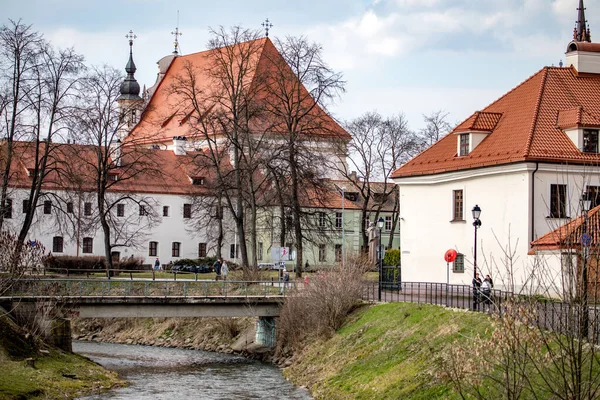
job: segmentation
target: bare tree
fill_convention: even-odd
[[[35,75],[35,70],[39,62],[39,54],[43,43],[42,36],[37,32],[33,31],[31,25],[25,25],[20,21],[9,20],[9,25],[1,27],[0,34],[0,109],[2,117],[2,125],[0,125],[0,133],[5,141],[1,158],[2,164],[2,184],[0,196],[0,228],[2,228],[6,211],[14,148],[14,142],[25,136],[26,127],[24,123],[25,115],[32,105],[28,98],[30,92],[35,86],[33,79]]]
[[[163,181],[161,171],[164,167],[155,155],[155,151],[138,145],[133,138],[125,144],[120,142],[119,135],[128,120],[124,117],[132,113],[128,107],[120,108],[117,102],[123,77],[119,71],[107,66],[99,68],[92,68],[89,74],[82,82],[79,94],[79,108],[73,120],[83,146],[73,145],[68,147],[66,158],[70,161],[69,177],[72,186],[85,193],[91,193],[96,202],[97,211],[87,219],[79,222],[94,232],[98,225],[102,228],[107,271],[113,267],[112,252],[115,248],[126,246],[139,246],[144,240],[148,232],[159,220],[152,197],[141,195],[135,188],[135,182],[149,180],[155,182]]]
[[[451,131],[452,127],[447,120],[449,113],[442,110],[436,110],[438,111],[433,111],[428,115],[423,114],[423,118],[426,125],[420,132],[422,136],[428,140],[430,145],[436,142],[444,136]]]
[[[322,58],[322,49],[320,45],[309,42],[305,37],[288,37],[283,40],[276,40],[277,50],[267,41],[263,54],[268,60],[268,68],[265,100],[266,110],[273,125],[271,129],[282,143],[281,161],[280,165],[286,180],[284,185],[289,185],[290,207],[294,238],[297,252],[295,271],[298,277],[302,275],[303,259],[303,241],[308,237],[303,230],[303,223],[314,220],[314,212],[305,213],[302,206],[302,198],[317,199],[321,180],[324,174],[325,157],[322,152],[316,151],[317,147],[327,140],[335,140],[345,134],[327,113],[327,106],[343,92],[345,83],[340,74],[330,69]]]
[[[361,220],[365,221],[373,214],[376,221],[381,211],[390,204],[393,198],[392,227],[388,243],[392,246],[393,236],[398,219],[398,191],[396,185],[389,181],[389,177],[394,170],[423,148],[423,140],[408,128],[408,124],[403,114],[384,119],[381,115],[375,112],[370,112],[346,124],[346,128],[353,137],[345,149],[345,143],[339,143],[338,152],[343,159],[350,162],[338,162],[333,165],[354,188],[359,194],[361,198]],[[364,253],[368,251],[368,233],[366,224],[361,223],[361,233]]]

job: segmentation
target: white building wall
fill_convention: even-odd
[[[198,258],[198,243],[203,242],[208,243],[208,255],[216,255],[215,241],[208,238],[205,231],[193,232],[187,224],[190,220],[183,218],[183,205],[191,200],[185,196],[163,194],[143,195],[152,203],[151,207],[158,217],[156,225],[134,236],[138,245],[113,248],[113,251],[119,251],[121,259],[133,256],[142,258],[146,264],[153,264],[156,258],[149,255],[149,241],[158,241],[158,257],[163,265],[181,258]],[[55,255],[104,256],[104,236],[99,223],[92,232],[85,232],[83,228],[89,219],[83,215],[84,202],[89,201],[92,205],[92,213],[96,213],[97,209],[95,197],[89,194],[82,198],[81,211],[82,222],[79,237],[79,252],[77,244],[77,223],[68,223],[62,212],[53,207],[51,215],[44,214],[42,206],[44,199],[40,200],[33,223],[27,239],[41,242],[49,253],[53,252],[53,236],[62,236],[64,241],[63,252]],[[24,190],[13,190],[9,196],[13,201],[12,219],[6,220],[6,227],[17,234],[23,221],[22,202],[28,193]],[[129,216],[139,217],[139,206],[131,201],[125,203],[125,217],[116,217],[116,206],[113,212],[116,220],[132,221]],[[229,256],[229,243],[234,243],[233,228],[226,225],[225,231],[226,235],[223,244],[223,256]],[[83,237],[93,237],[93,252],[83,254],[82,249]],[[181,242],[179,258],[172,256],[172,242]],[[169,217],[163,217],[163,206],[169,206]],[[80,211],[76,202],[74,208],[74,217]],[[135,231],[138,227],[132,225],[131,230]],[[63,197],[65,193],[56,193]],[[53,200],[54,205],[58,204]]]
[[[483,171],[470,171],[434,177],[435,181],[429,179],[409,178],[400,181],[401,248],[402,254],[402,277],[403,281],[446,282],[447,276],[447,265],[443,257],[447,249],[454,249],[465,255],[465,273],[454,273],[450,264],[450,284],[470,284],[473,276],[473,255],[474,231],[471,209],[477,204],[482,210],[480,218],[482,225],[478,231],[477,252],[478,267],[484,274],[489,273],[498,278],[499,269],[504,269],[505,258],[502,249],[511,243],[517,254],[528,254],[528,230],[529,226],[528,213],[529,172],[522,169],[501,174],[483,175]],[[453,190],[463,190],[464,202],[464,222],[453,222]],[[514,261],[518,274],[524,260],[521,258]],[[498,288],[501,282],[496,277],[495,283]]]

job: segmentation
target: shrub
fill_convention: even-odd
[[[304,342],[313,338],[328,337],[340,328],[348,314],[359,304],[363,287],[362,278],[365,272],[371,268],[371,262],[364,256],[347,259],[344,267],[338,266],[324,272],[311,276],[303,289],[291,293],[282,306],[277,331],[277,344],[276,353],[280,356],[287,355],[303,347]]]
[[[128,258],[113,264],[115,269],[134,271],[148,270],[151,269],[151,265],[147,264],[143,264],[143,258]]]
[[[43,263],[45,270],[51,272],[64,273],[68,272],[75,273],[78,271],[93,270],[101,270],[105,269],[105,257],[89,256],[82,257],[68,256],[59,256],[49,255],[43,259]]]
[[[387,266],[396,266],[400,265],[400,250],[398,249],[390,249],[385,252],[383,263]]]

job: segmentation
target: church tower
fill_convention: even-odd
[[[573,33],[573,40],[568,44],[566,54],[566,66],[574,68],[578,73],[600,74],[600,43],[592,43],[590,29],[585,18],[585,9],[583,0],[579,0],[578,17]]]
[[[140,86],[134,76],[136,68],[132,55],[132,51],[133,41],[136,37],[131,30],[125,37],[129,39],[130,53],[128,62],[125,68],[127,75],[120,87],[120,95],[117,99],[120,112],[123,117],[123,122],[120,127],[118,136],[121,141],[124,139],[137,123],[144,106],[144,100],[139,96],[140,92]]]

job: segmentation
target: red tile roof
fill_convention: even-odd
[[[598,161],[598,154],[580,152],[558,125],[559,121],[578,120],[574,115],[572,110],[582,107],[581,125],[600,119],[600,74],[579,74],[572,68],[545,67],[487,107],[479,115],[475,114],[459,125],[453,132],[476,126],[489,128],[498,119],[490,134],[467,156],[457,157],[457,136],[449,134],[402,166],[392,174],[393,178],[435,174],[452,171],[527,161],[541,161],[553,163],[577,163],[582,164]],[[485,123],[477,125],[482,113],[486,113]],[[502,114],[500,118],[491,116]]]
[[[502,113],[483,112],[477,111],[470,117],[454,129],[454,133],[477,131],[490,132],[494,130],[499,121],[502,116]]]
[[[584,216],[580,216],[531,242],[532,251],[545,250],[572,249],[581,248],[581,238],[585,232],[591,236],[591,240],[590,247],[596,247],[600,245],[600,206],[597,206],[588,212],[588,219],[587,224],[584,224],[585,220]]]
[[[214,62],[214,53],[223,49],[213,49],[174,58],[164,77],[153,94],[139,122],[124,141],[138,144],[149,143],[170,143],[174,136],[185,136],[192,139],[195,134],[188,123],[193,111],[189,101],[184,94],[175,91],[175,87],[182,87],[181,80],[191,70],[195,77],[195,89],[197,97],[208,99],[217,94],[219,87],[214,84],[216,78],[211,75],[211,67]],[[285,62],[269,38],[263,38],[257,40],[241,43],[234,46],[242,46],[252,49],[245,52],[252,54],[249,71],[245,76],[247,86],[260,85],[258,76],[275,68],[275,65],[281,61]],[[315,117],[320,118],[322,128],[309,133],[321,136],[332,136],[348,140],[350,136],[333,118],[317,105],[310,113]],[[202,118],[216,105],[207,100],[205,104],[199,106],[205,109]],[[255,129],[268,129],[274,121],[263,122]],[[308,96],[306,89],[302,85],[301,90]],[[256,96],[264,100],[268,96],[260,95]],[[214,134],[220,134],[216,130]],[[289,73],[293,75],[290,68]]]
[[[120,179],[111,184],[109,191],[161,194],[170,194],[183,195],[208,193],[210,186],[216,182],[215,169],[208,167],[203,167],[196,153],[191,152],[184,156],[177,156],[171,151],[134,147],[123,152],[122,168],[111,169],[109,174],[116,174]],[[62,190],[76,187],[71,178],[75,176],[82,180],[82,191],[96,191],[96,146],[89,145],[52,143],[48,174],[44,181],[43,190]],[[14,157],[11,169],[10,187],[23,188],[31,187],[31,180],[26,171],[35,168],[34,142],[14,142]],[[205,180],[205,186],[193,185],[190,178],[202,176]],[[231,168],[228,152],[224,152],[223,167]],[[136,163],[139,167],[127,168],[128,163]]]

